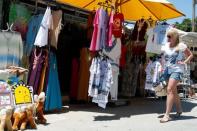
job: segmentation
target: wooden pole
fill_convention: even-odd
[[[192,16],[192,32],[196,31],[195,30],[195,5],[197,4],[197,0],[193,0],[192,9],[193,7]]]

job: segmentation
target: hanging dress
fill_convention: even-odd
[[[49,71],[49,73],[48,84],[46,92],[45,108],[45,112],[46,111],[57,109],[61,109],[62,105],[61,95],[60,88],[59,80],[58,76],[57,67],[57,62],[55,53],[51,52],[50,51],[49,64],[50,62],[49,68],[50,66]]]
[[[33,90],[34,94],[37,94],[39,84],[40,76],[41,74],[43,61],[42,56],[42,48],[39,52],[38,49],[34,48],[36,49],[32,52],[31,62],[30,63],[29,74],[28,81],[28,85],[33,87]],[[38,51],[38,55],[37,53]]]

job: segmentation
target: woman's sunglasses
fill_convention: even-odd
[[[171,36],[169,35],[167,35],[167,38],[171,39]]]

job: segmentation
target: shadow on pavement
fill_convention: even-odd
[[[131,117],[136,115],[151,114],[155,114],[155,113],[160,115],[164,113],[165,111],[165,100],[153,98],[133,98],[131,99],[130,100],[129,105],[125,106],[121,106],[113,107],[107,106],[106,109],[103,109],[97,106],[97,104],[89,103],[91,104],[73,105],[69,105],[69,109],[66,109],[67,113],[69,111],[67,110],[76,112],[78,111],[102,113],[104,114],[98,114],[98,115],[94,117],[94,121],[102,121],[119,120],[120,118]],[[180,101],[182,102],[183,112],[190,112],[193,108],[197,106],[197,101],[196,103],[189,101]],[[196,117],[188,116],[184,116],[184,113],[181,119],[196,119]],[[175,112],[175,108],[173,108],[172,112]]]

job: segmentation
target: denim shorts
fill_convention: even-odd
[[[178,81],[181,81],[183,76],[183,73],[175,72],[173,72],[171,73],[169,78],[172,78]]]
[[[172,72],[171,74],[167,74],[167,73],[162,74],[162,76],[160,78],[160,82],[167,80],[169,80],[169,78],[172,78],[178,81],[181,81],[182,79],[183,73],[177,72]]]

